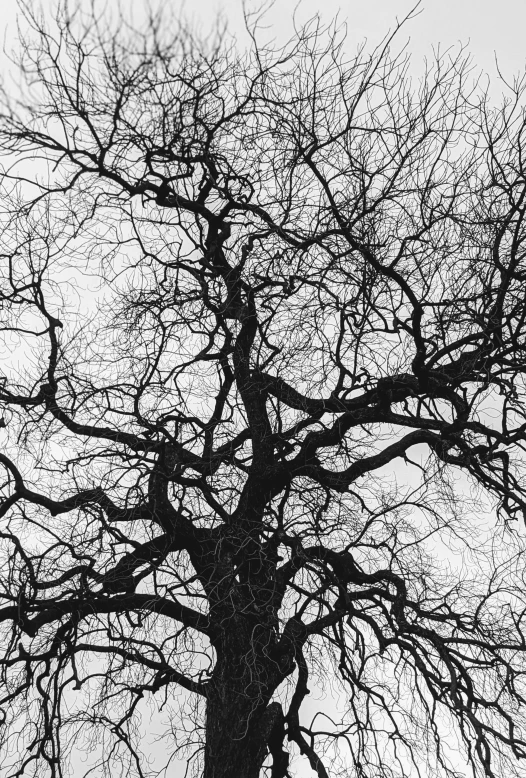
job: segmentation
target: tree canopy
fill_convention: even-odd
[[[59,778],[68,774],[148,776],[167,762],[167,774],[216,778],[285,778],[307,774],[379,778],[475,775],[496,778],[523,774],[526,751],[524,586],[526,299],[526,120],[523,79],[504,85],[504,102],[494,107],[463,50],[437,56],[416,79],[396,31],[380,48],[349,53],[344,29],[312,20],[282,46],[262,43],[257,17],[247,16],[248,48],[238,47],[225,30],[201,39],[177,17],[153,12],[139,29],[96,11],[62,8],[49,26],[25,4],[17,89],[5,86],[0,107],[0,147],[2,151],[0,324],[1,338],[0,672],[2,775]],[[148,753],[148,740],[155,734],[162,742]]]

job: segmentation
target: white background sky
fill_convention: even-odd
[[[418,58],[428,53],[433,45],[441,44],[447,47],[460,42],[468,43],[478,65],[486,70],[495,72],[494,57],[496,51],[502,69],[507,73],[523,70],[526,63],[526,0],[422,0],[420,16],[407,27],[407,33],[411,38],[411,48]],[[411,0],[324,0],[320,3],[315,0],[303,0],[300,5],[300,17],[307,18],[318,11],[327,22],[339,12],[342,19],[348,21],[350,38],[358,43],[365,37],[372,43],[378,42],[393,24],[396,18],[405,16],[416,4]],[[186,3],[186,8],[198,17],[209,18],[215,8],[222,8],[231,19],[239,16],[240,0],[200,0]],[[276,0],[271,17],[277,33],[289,25],[298,0]]]
[[[406,35],[411,37],[411,49],[418,59],[430,52],[432,45],[452,46],[460,42],[468,43],[478,66],[495,75],[494,57],[496,52],[503,71],[508,75],[524,69],[526,62],[526,0],[423,0],[420,14],[406,29]],[[405,16],[414,4],[413,0],[322,0],[303,0],[300,5],[299,16],[305,19],[318,11],[327,22],[337,13],[348,22],[351,47],[366,37],[371,43],[378,42],[397,18]],[[208,23],[220,7],[232,23],[234,29],[239,28],[241,0],[175,0],[166,0],[168,5],[185,7],[196,19]],[[289,27],[298,0],[276,0],[269,20],[279,37]],[[9,48],[15,35],[16,0],[0,0],[0,30],[6,34]],[[27,0],[29,4],[42,5],[50,14],[54,0]],[[142,0],[121,0],[122,7],[139,6]],[[109,6],[116,5],[118,0],[106,0]]]

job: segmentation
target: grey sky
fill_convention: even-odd
[[[500,0],[496,2],[488,0],[423,0],[420,15],[407,26],[404,38],[411,37],[410,49],[418,59],[430,52],[432,46],[439,43],[446,47],[462,42],[468,44],[477,65],[495,76],[494,58],[496,53],[503,72],[508,76],[524,69],[526,62],[526,47],[524,43],[524,31],[526,27],[526,3],[522,0]],[[414,5],[413,0],[323,0],[322,4],[314,0],[302,0],[298,13],[300,19],[306,19],[318,11],[327,22],[339,11],[341,19],[348,22],[351,47],[367,37],[371,43],[377,43],[394,23],[396,18],[405,16]],[[234,29],[240,29],[241,17],[241,0],[201,0],[193,1],[167,0],[171,6],[183,6],[198,21],[209,22],[218,8],[222,9]],[[289,30],[297,0],[276,0],[268,19],[278,38]],[[15,38],[16,1],[2,0],[0,29],[7,32],[8,49]],[[50,13],[54,0],[28,0],[40,4]],[[140,5],[141,0],[122,0],[122,6]],[[117,0],[108,0],[111,7]]]
[[[502,69],[507,73],[523,70],[526,62],[526,47],[524,43],[524,30],[526,26],[526,3],[522,0],[501,0],[497,2],[486,0],[423,0],[418,18],[414,19],[407,28],[407,35],[411,35],[411,48],[418,57],[423,56],[434,45],[440,43],[447,47],[460,41],[468,43],[477,64],[486,70],[495,72],[493,52],[497,52]],[[328,21],[337,13],[348,22],[350,37],[358,42],[366,37],[373,43],[378,41],[394,23],[396,18],[405,16],[415,4],[412,0],[325,0],[321,3],[311,0],[302,0],[299,13],[300,18],[307,18],[318,11]],[[200,0],[194,4],[189,2],[185,5],[197,16],[208,19],[215,8],[221,8],[231,17],[238,16],[241,4],[239,0]],[[298,0],[277,0],[271,13],[271,17],[276,31],[288,25]]]

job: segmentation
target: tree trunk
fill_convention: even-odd
[[[281,713],[280,703],[269,703],[272,694],[281,679],[275,663],[266,656],[256,656],[254,643],[245,653],[228,651],[221,652],[208,688],[206,726],[205,764],[203,778],[259,778],[273,728]],[[228,642],[232,649],[232,637]]]
[[[243,705],[235,705],[233,698],[226,694],[221,705],[208,704],[204,778],[259,778],[268,747],[268,743],[274,724],[281,712],[281,706],[275,702],[254,711]]]

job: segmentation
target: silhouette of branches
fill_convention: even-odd
[[[282,47],[259,44],[258,22],[248,14],[249,47],[243,52],[223,31],[202,41],[181,20],[152,12],[140,30],[92,11],[62,9],[50,28],[26,4],[19,63],[24,89],[3,91],[0,126],[3,156],[0,318],[3,346],[1,370],[0,661],[4,775],[64,777],[83,748],[85,775],[151,775],[144,730],[149,716],[165,714],[166,759],[187,759],[189,772],[209,778],[290,778],[304,761],[316,775],[395,776],[519,776],[526,753],[524,680],[524,554],[525,476],[526,266],[525,81],[514,82],[502,106],[492,107],[463,50],[435,58],[417,83],[395,33],[373,52],[347,53],[344,30],[312,20]],[[341,703],[313,705],[311,691],[324,688]]]

